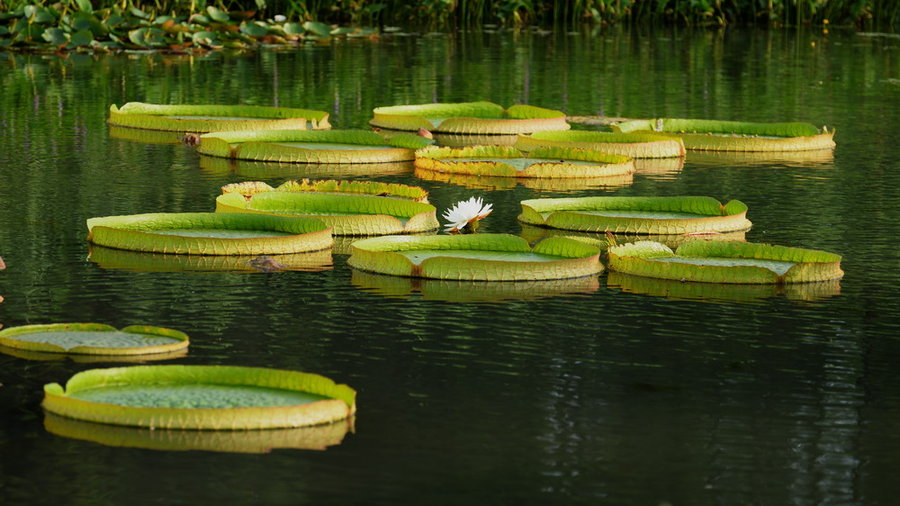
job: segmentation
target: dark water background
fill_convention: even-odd
[[[0,504],[673,504],[895,504],[900,493],[900,335],[898,235],[900,175],[900,38],[837,32],[827,35],[802,31],[622,32],[596,34],[436,34],[239,55],[217,53],[196,57],[143,54],[97,57],[0,54],[0,253],[9,268],[0,273],[0,324],[9,325],[75,321],[168,326],[188,332],[193,342],[189,355],[168,363],[253,365],[318,372],[359,390],[355,430],[326,451],[278,450],[268,454],[165,451],[101,445],[48,433],[41,408],[42,386],[99,365],[0,356]],[[473,195],[482,196],[496,208],[480,231],[519,233],[519,200],[564,195],[702,195],[745,201],[754,225],[746,239],[842,253],[845,278],[838,284],[787,291],[655,283],[609,277],[516,289],[497,285],[418,283],[353,274],[344,255],[334,255],[332,270],[281,273],[153,272],[108,268],[88,260],[85,219],[96,216],[150,212],[209,211],[221,184],[261,178],[270,183],[321,173],[306,169],[224,167],[202,161],[189,147],[115,139],[104,122],[109,104],[136,101],[163,103],[240,103],[304,107],[330,111],[334,127],[364,127],[376,105],[477,100],[546,106],[576,115],[657,116],[774,121],[801,120],[837,129],[834,154],[762,160],[689,155],[683,165],[644,167],[629,185],[612,188],[518,186],[495,181],[436,182],[418,179],[410,171],[376,178],[425,186],[438,209]]]

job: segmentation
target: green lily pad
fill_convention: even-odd
[[[634,158],[666,158],[683,157],[685,153],[685,148],[682,140],[674,136],[655,133],[621,133],[578,130],[565,132],[537,132],[531,135],[520,135],[514,147],[523,151],[528,152],[540,147],[556,147],[589,149],[611,154],[622,155]]]
[[[228,13],[217,8],[209,5],[206,9],[208,13],[210,18],[218,22],[222,23],[226,23],[230,21],[230,17]]]
[[[466,148],[429,147],[416,152],[416,169],[440,172],[481,176],[534,178],[589,178],[627,175],[633,173],[634,167],[632,160],[624,156],[610,155],[594,151],[565,148],[538,148],[527,155],[515,148],[504,146],[475,146]]]
[[[275,129],[329,129],[328,112],[303,109],[242,105],[165,105],[130,102],[119,108],[115,105],[111,105],[109,123],[112,125],[135,128],[181,132],[195,132],[224,131],[250,129],[260,130]]]
[[[177,255],[125,250],[92,245],[90,249],[88,259],[102,268],[142,272],[252,272],[267,273],[285,271],[306,271],[315,272],[333,269],[332,251],[328,249],[313,252],[286,254],[263,255]]]
[[[69,43],[69,35],[63,30],[59,28],[47,28],[42,35],[45,41],[49,43],[57,46]]]
[[[90,31],[86,30],[80,30],[71,34],[70,45],[77,47],[89,46],[94,40],[94,36]]]
[[[339,385],[324,377],[308,373],[261,368],[221,366],[167,366],[141,366],[89,370],[73,375],[64,388],[56,383],[45,385],[43,407],[49,412],[76,419],[110,424],[156,428],[218,430],[237,430],[309,426],[346,419],[355,413],[355,391],[345,385]]]
[[[314,217],[321,220],[332,229],[333,235],[379,235],[424,232],[440,227],[435,215],[436,211],[433,205],[380,196],[305,192],[283,192],[274,191],[253,194],[248,199],[237,193],[226,193],[216,198],[216,211],[228,213],[261,213],[294,216]]]
[[[246,21],[241,23],[240,28],[240,32],[252,37],[262,37],[268,34],[270,30],[266,25],[260,22],[248,22]]]
[[[330,247],[333,241],[330,231],[322,221],[314,218],[294,218],[257,214],[205,213],[157,213],[122,216],[112,216],[87,219],[89,233],[88,240],[95,244],[114,248],[158,253],[208,255],[244,255],[283,254],[319,251]]]
[[[709,151],[758,152],[783,152],[830,149],[836,147],[833,139],[834,131],[824,127],[821,131],[812,124],[799,122],[783,123],[760,123],[733,121],[660,118],[644,120],[633,120],[612,124],[613,129],[622,132],[659,132],[680,137],[688,150]]]
[[[504,234],[474,234],[443,236],[388,236],[354,241],[348,264],[357,269],[371,272],[401,276],[441,279],[484,281],[519,281],[573,278],[595,274],[602,271],[597,247],[577,240],[557,237],[542,241],[533,248],[521,238]]]
[[[716,283],[775,284],[826,281],[842,278],[843,272],[840,267],[841,256],[829,252],[763,244],[723,241],[708,241],[696,240],[683,243],[675,252],[663,244],[649,241],[643,241],[611,247],[609,251],[610,269],[627,274],[657,278]]]
[[[425,147],[434,141],[413,135],[398,135],[387,139],[374,132],[346,130],[324,131],[306,131],[270,130],[265,131],[213,132],[200,136],[200,142],[197,148],[201,154],[235,159],[316,164],[385,163],[406,161],[415,159],[415,149]]]
[[[331,31],[331,27],[323,23],[319,22],[312,21],[308,21],[303,24],[304,30],[313,34],[317,35],[321,37],[329,37]]]
[[[705,232],[729,232],[749,229],[752,224],[746,217],[747,207],[741,201],[733,200],[724,205],[717,200],[709,197],[586,197],[580,198],[536,199],[521,201],[522,212],[517,219],[523,223],[567,230],[640,234],[683,234]]]
[[[507,109],[491,102],[470,102],[468,103],[440,103],[379,107],[374,109],[374,116],[370,124],[377,127],[398,130],[416,131],[422,129],[437,133],[466,134],[515,134],[554,130],[569,130],[564,112],[527,105],[515,105]]]
[[[186,348],[188,344],[188,337],[179,331],[157,327],[132,325],[119,330],[107,325],[82,323],[67,324],[30,325],[8,328],[0,331],[0,345],[18,349],[43,352],[100,355],[131,355],[167,353]]]

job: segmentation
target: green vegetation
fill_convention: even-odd
[[[409,26],[426,26],[436,30],[472,26],[495,27],[605,25],[619,23],[661,23],[696,25],[754,24],[787,25],[807,24],[852,26],[862,29],[892,30],[900,17],[900,3],[864,0],[574,0],[570,2],[522,0],[422,0],[408,1],[366,0],[249,0],[209,3],[192,0],[158,0],[143,3],[126,0],[68,0],[57,2],[42,0],[0,0],[0,48],[23,50],[42,49],[112,51],[124,49],[148,49],[174,51],[193,51],[224,48],[245,49],[264,44],[313,43],[337,37],[373,37]]]

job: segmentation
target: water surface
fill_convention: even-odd
[[[0,504],[661,504],[894,504],[900,467],[900,326],[896,298],[900,275],[897,239],[900,144],[894,131],[900,103],[899,40],[840,32],[662,30],[652,32],[441,34],[354,41],[252,54],[61,56],[0,54],[0,253],[9,268],[0,273],[0,323],[6,326],[58,322],[156,325],[184,330],[191,338],[191,352],[176,363],[264,366],[320,373],[359,390],[355,430],[326,451],[279,450],[262,455],[113,447],[45,431],[41,386],[101,365],[0,356]],[[844,280],[821,290],[712,289],[615,281],[607,273],[580,284],[520,291],[479,283],[386,284],[352,272],[341,253],[333,257],[333,269],[310,272],[192,272],[106,268],[88,259],[86,218],[147,212],[210,212],[222,185],[247,180],[234,166],[209,166],[189,147],[113,138],[104,122],[109,105],[135,101],[158,103],[239,103],[329,110],[334,128],[366,128],[374,106],[482,99],[502,104],[527,103],[580,115],[701,118],[756,121],[807,121],[837,130],[834,154],[751,156],[707,154],[639,169],[630,185],[508,185],[491,179],[460,183],[420,179],[411,171],[372,172],[378,180],[423,185],[440,212],[459,200],[480,195],[495,208],[478,231],[519,233],[519,201],[537,197],[706,195],[749,205],[747,240],[834,251],[843,255]],[[270,184],[305,176],[302,168],[274,164],[253,173]]]

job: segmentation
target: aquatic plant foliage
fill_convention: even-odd
[[[49,412],[76,419],[118,425],[173,429],[238,430],[310,426],[349,418],[356,410],[354,390],[322,376],[310,373],[253,367],[154,365],[89,370],[76,374],[69,379],[64,388],[56,382],[45,385],[43,407]]]
[[[686,196],[682,197],[598,197],[535,199],[521,201],[522,212],[517,219],[524,223],[568,230],[638,234],[682,234],[704,232],[724,232],[746,230],[753,224],[746,218],[747,206],[738,200],[731,200],[726,205],[711,197]]]
[[[328,249],[302,253],[263,255],[178,255],[127,250],[91,245],[89,252],[88,259],[102,268],[140,272],[191,272],[195,271],[216,272],[260,272],[264,273],[286,271],[321,271],[333,269],[332,251]]]
[[[273,187],[264,182],[256,181],[229,184],[222,187],[222,193],[237,193],[247,198],[257,193],[274,192],[310,192],[351,194],[381,196],[412,200],[418,202],[428,203],[428,192],[421,187],[396,183],[387,183],[372,181],[324,180],[312,180],[304,178],[300,180],[288,180],[277,187]]]
[[[568,130],[569,126],[562,111],[548,109],[527,105],[515,105],[505,109],[500,105],[489,102],[466,102],[464,103],[437,103],[378,107],[374,109],[374,116],[370,124],[377,127],[397,130],[416,131],[423,129],[430,132],[452,134],[505,135],[553,130]]]
[[[674,251],[665,245],[650,241],[644,241],[609,247],[609,266],[611,270],[641,276],[689,281],[720,283],[768,284],[813,282],[839,279],[844,275],[840,267],[841,257],[831,252],[755,243],[698,240],[684,243]]]
[[[482,176],[534,178],[591,178],[627,175],[634,172],[634,166],[631,159],[624,156],[607,154],[596,151],[576,148],[538,147],[527,154],[513,147],[505,146],[475,146],[463,148],[433,147],[417,150],[415,164],[417,169]]]
[[[599,247],[570,238],[549,238],[532,247],[522,238],[506,234],[465,234],[445,236],[388,236],[361,240],[353,243],[348,265],[365,271],[402,276],[457,280],[511,281],[561,279],[591,275],[601,272],[603,268],[599,261]]]
[[[207,213],[151,213],[146,214],[100,217],[86,220],[89,231],[88,240],[92,243],[113,248],[170,254],[237,255],[282,254],[316,251],[329,248],[333,242],[330,230],[321,220],[310,218],[294,218],[260,214]]]
[[[109,124],[122,127],[164,131],[202,133],[216,131],[294,129],[330,129],[327,112],[304,109],[245,105],[172,105],[129,102],[119,108],[114,104],[110,106]]]
[[[298,217],[314,217],[331,227],[333,235],[379,235],[422,232],[437,229],[439,224],[436,218],[436,208],[430,204],[382,196],[356,194],[276,191],[254,193],[249,198],[237,193],[226,193],[216,198],[216,211],[220,213],[259,213]]]
[[[358,130],[310,131],[294,130],[248,131],[216,132],[201,135],[197,149],[201,154],[234,159],[312,164],[331,164],[378,163],[410,161],[415,159],[415,150],[430,145],[434,140],[410,134],[392,136],[387,138],[374,132]]]
[[[575,130],[566,132],[538,132],[531,135],[519,135],[515,147],[527,153],[539,147],[558,147],[579,148],[596,150],[604,153],[627,156],[633,158],[668,158],[681,157],[685,155],[685,148],[683,142],[676,136],[654,133],[626,133]]]
[[[92,323],[66,323],[62,324],[43,324],[12,327],[0,331],[0,344],[6,347],[39,352],[99,355],[138,355],[174,352],[186,348],[189,343],[188,336],[180,331],[165,328],[141,325],[131,325],[120,330],[108,325]]]
[[[829,131],[826,126],[821,130],[811,124],[801,122],[779,123],[763,123],[711,120],[658,118],[659,119],[632,120],[611,125],[613,129],[620,132],[645,132],[652,131],[675,135],[682,139],[686,149],[702,151],[733,151],[766,152],[818,150],[834,148],[835,144],[833,139],[834,131]]]

